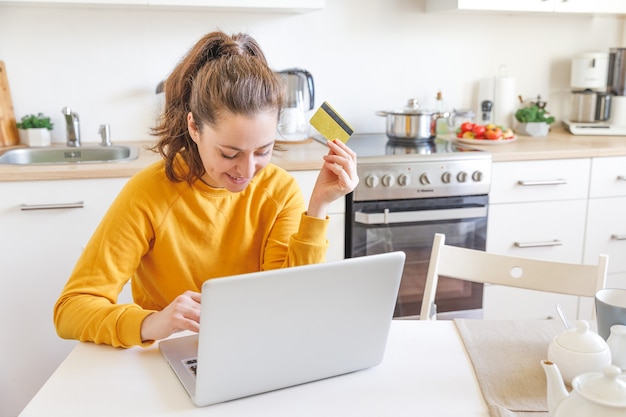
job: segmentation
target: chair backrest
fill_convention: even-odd
[[[594,297],[595,293],[605,285],[608,262],[608,255],[600,255],[597,265],[574,264],[507,256],[470,249],[446,245],[444,234],[435,234],[426,281],[420,316],[422,320],[436,319],[435,297],[439,276],[444,276],[469,281],[579,296]]]

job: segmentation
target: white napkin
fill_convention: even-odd
[[[471,360],[491,417],[548,417],[547,403],[546,378],[540,361],[547,358],[547,352],[550,341],[564,330],[562,322],[555,320],[521,320],[517,321],[499,320],[482,320],[454,319],[455,323]]]

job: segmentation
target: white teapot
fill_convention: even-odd
[[[545,359],[542,363],[547,379],[547,401],[549,413],[553,417],[626,417],[626,377],[617,366],[610,365],[604,367],[602,372],[594,372],[586,373],[576,376],[572,383],[573,391],[569,394],[557,365]]]
[[[549,344],[547,358],[548,360],[557,364],[565,382],[571,384],[575,376],[579,375],[586,372],[598,372],[605,366],[611,364],[611,352],[606,341],[596,333],[589,329],[589,322],[582,320],[575,321],[575,327],[566,330],[552,340]]]

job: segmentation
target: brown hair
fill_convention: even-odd
[[[200,133],[205,124],[216,125],[221,113],[228,112],[239,115],[253,115],[275,108],[278,115],[283,103],[283,91],[280,81],[270,68],[258,43],[250,35],[239,33],[231,36],[219,31],[209,33],[199,40],[187,53],[164,82],[165,103],[164,110],[152,132],[159,140],[153,149],[158,151],[165,159],[167,177],[174,182],[185,180],[190,183],[201,177],[205,171],[195,143],[188,132],[187,116],[190,111]],[[186,172],[176,168],[176,154],[181,155],[190,169]]]

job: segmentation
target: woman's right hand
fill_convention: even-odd
[[[197,292],[187,291],[177,297],[166,307],[163,310],[152,313],[143,320],[141,327],[141,338],[143,342],[151,340],[158,340],[166,338],[175,333],[186,330],[197,332],[199,331],[200,310],[201,294]]]

